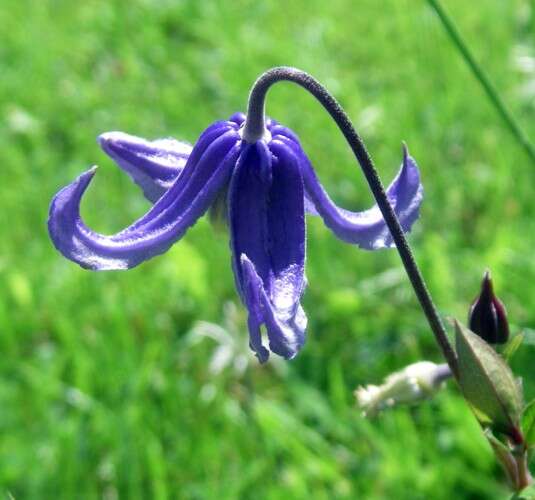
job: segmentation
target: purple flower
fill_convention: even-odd
[[[304,270],[306,246],[305,237],[305,209],[322,217],[326,225],[341,239],[365,249],[377,249],[393,246],[392,238],[377,206],[363,212],[350,212],[335,205],[322,187],[295,134],[273,120],[267,120],[265,137],[255,143],[246,143],[241,136],[245,116],[240,113],[206,128],[193,147],[170,139],[151,142],[117,132],[103,134],[99,139],[101,146],[135,181],[154,205],[146,214],[124,230],[112,236],[101,235],[88,228],[80,218],[80,200],[95,172],[95,167],[84,173],[58,193],[51,202],[48,225],[53,243],[62,254],[85,268],[95,270],[128,269],[164,252],[174,243],[212,206],[223,200],[226,204],[231,243],[233,269],[238,292],[249,313],[248,318],[250,345],[261,362],[268,360],[269,352],[262,342],[261,326],[265,326],[270,350],[287,359],[293,358],[304,343],[307,319],[300,303],[306,284]],[[404,228],[407,232],[418,216],[422,193],[417,166],[405,149],[401,169],[388,189],[388,196]]]

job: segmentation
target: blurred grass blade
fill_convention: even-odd
[[[522,420],[522,430],[528,447],[532,447],[535,446],[535,399],[528,404],[523,413]]]
[[[509,362],[518,349],[522,345],[525,336],[524,332],[520,332],[513,337],[507,344],[502,353],[503,357]]]
[[[497,90],[483,69],[475,59],[452,19],[445,10],[439,0],[427,0],[428,4],[432,7],[438,16],[448,35],[460,52],[463,58],[470,68],[473,74],[484,89],[488,97],[517,141],[524,149],[535,165],[535,148],[530,141],[527,135],[520,126],[501,98]]]

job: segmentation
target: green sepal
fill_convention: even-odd
[[[481,338],[455,320],[455,334],[456,347],[459,363],[459,383],[465,397],[482,425],[515,438],[518,434],[520,418],[523,406],[522,392],[509,367],[497,353]]]

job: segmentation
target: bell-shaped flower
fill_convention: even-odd
[[[249,313],[248,320],[251,347],[261,362],[267,360],[270,350],[287,359],[293,358],[304,343],[307,319],[300,303],[306,284],[304,273],[306,247],[305,234],[305,211],[319,214],[330,229],[341,239],[365,249],[376,249],[394,246],[392,238],[377,206],[362,212],[351,212],[338,207],[329,197],[319,181],[295,134],[273,120],[267,120],[265,137],[250,144],[241,138],[245,116],[238,112],[226,121],[216,122],[203,132],[193,147],[171,139],[148,141],[117,132],[102,134],[99,139],[101,146],[132,178],[154,204],[146,214],[121,232],[110,236],[95,233],[85,225],[80,216],[80,200],[95,172],[95,168],[88,170],[56,195],[51,203],[48,225],[52,242],[62,254],[85,268],[95,270],[128,269],[164,252],[175,242],[209,209],[219,204],[225,206],[230,233],[233,269],[239,294]],[[401,169],[386,192],[405,232],[409,230],[417,217],[423,194],[416,164],[405,149]],[[262,338],[262,326],[267,334],[268,351]]]

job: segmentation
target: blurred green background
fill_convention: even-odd
[[[208,124],[245,108],[249,88],[260,72],[274,65],[293,65],[312,73],[338,97],[363,135],[386,183],[390,182],[401,161],[401,141],[406,140],[421,169],[426,192],[421,218],[409,238],[442,315],[464,318],[487,265],[517,329],[535,325],[534,192],[535,167],[504,126],[424,0],[301,0],[291,1],[140,0],[134,1],[2,0],[0,10],[0,494],[18,499],[167,499],[401,499],[502,498],[506,493],[505,479],[454,385],[419,408],[391,410],[373,422],[362,419],[351,395],[358,384],[378,382],[389,373],[419,359],[441,360],[395,251],[366,253],[336,240],[317,218],[308,218],[308,283],[303,305],[309,316],[308,341],[301,354],[291,363],[274,358],[261,367],[247,348],[246,318],[233,285],[227,234],[203,219],[170,252],[128,272],[91,273],[60,257],[49,241],[45,225],[52,194],[92,164],[102,165],[81,207],[87,223],[100,232],[116,232],[145,212],[149,206],[136,186],[100,151],[95,141],[99,133],[115,129],[150,138],[172,136],[192,142]],[[504,98],[531,138],[535,131],[535,1],[521,0],[450,0],[445,4]],[[373,201],[340,133],[315,101],[292,84],[280,84],[269,93],[268,113],[296,131],[333,198],[346,208],[366,208]],[[517,374],[533,374],[534,345],[526,345],[513,361]],[[525,380],[526,396],[535,396],[535,383]]]

